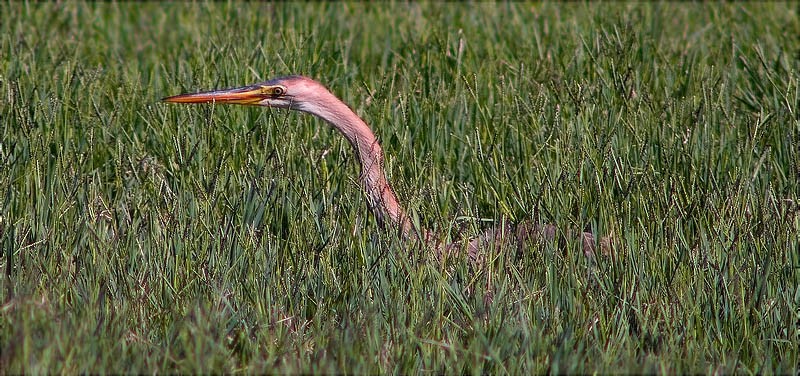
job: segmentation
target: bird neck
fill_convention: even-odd
[[[361,167],[360,181],[367,196],[369,206],[381,226],[385,226],[387,220],[397,227],[401,234],[406,237],[412,233],[412,225],[385,176],[383,152],[377,138],[368,125],[348,106],[332,94],[326,93],[329,97],[315,101],[321,105],[306,104],[298,109],[317,116],[324,120],[341,133],[354,148]]]

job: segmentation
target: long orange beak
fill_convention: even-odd
[[[256,85],[224,90],[220,90],[179,95],[167,97],[162,99],[163,102],[176,103],[209,103],[232,104],[255,105],[262,100],[270,96],[264,92],[263,87]]]

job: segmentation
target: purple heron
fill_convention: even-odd
[[[492,229],[466,242],[442,243],[427,230],[415,228],[386,178],[383,166],[383,151],[372,129],[348,106],[317,81],[301,76],[288,76],[238,88],[177,95],[161,99],[170,103],[208,103],[250,105],[287,109],[308,113],[324,120],[343,135],[353,147],[361,168],[360,180],[370,208],[383,229],[387,224],[398,231],[403,238],[419,240],[435,249],[439,257],[465,248],[471,261],[481,263],[480,250],[488,246],[497,246],[514,240],[520,245],[526,241],[541,239],[553,240],[557,229],[551,225],[541,225],[524,222],[516,226],[504,226]],[[595,242],[592,233],[584,232],[581,236],[583,250],[588,256],[594,252]]]

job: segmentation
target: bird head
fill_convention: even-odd
[[[316,97],[329,92],[322,85],[311,79],[300,76],[288,76],[273,79],[268,81],[247,86],[229,89],[209,91],[171,96],[162,99],[162,101],[172,103],[208,103],[250,105],[301,110],[309,103],[313,103]]]

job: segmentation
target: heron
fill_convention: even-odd
[[[306,76],[293,75],[275,78],[267,81],[237,88],[181,94],[164,98],[162,102],[188,104],[208,103],[219,104],[233,104],[285,109],[307,113],[322,119],[344,136],[352,147],[360,165],[360,184],[365,193],[368,205],[382,229],[395,229],[402,239],[419,241],[433,248],[439,258],[465,249],[469,259],[474,263],[480,264],[483,260],[481,249],[501,246],[512,241],[521,244],[534,240],[554,240],[557,228],[550,224],[542,225],[523,222],[516,226],[501,225],[467,241],[443,242],[428,230],[415,227],[410,217],[399,201],[395,192],[387,179],[384,167],[384,152],[375,134],[367,123],[324,85]],[[581,239],[583,250],[588,255],[593,254],[595,247],[594,236],[588,232],[582,232]]]

